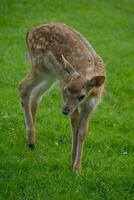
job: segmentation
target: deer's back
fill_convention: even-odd
[[[29,50],[33,57],[36,55],[40,55],[40,54],[45,56],[47,54],[48,50],[52,52],[59,63],[63,64],[63,59],[62,61],[61,55],[63,54],[66,59],[71,63],[78,72],[83,74],[84,75],[93,76],[96,74],[104,74],[104,64],[102,60],[97,54],[93,48],[82,35],[71,28],[63,24],[57,23],[48,23],[50,24],[45,24],[35,27],[29,31],[26,38]]]

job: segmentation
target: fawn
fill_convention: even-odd
[[[24,112],[26,126],[28,137],[28,144],[33,150],[35,146],[35,118],[38,105],[42,95],[50,88],[55,81],[59,81],[64,100],[64,104],[61,112],[65,115],[69,115],[71,122],[73,134],[72,139],[72,166],[74,171],[79,173],[81,168],[81,157],[85,138],[88,128],[88,122],[92,112],[99,101],[104,91],[105,73],[104,63],[100,56],[95,51],[88,41],[78,32],[64,24],[58,23],[48,23],[33,28],[26,33],[26,42],[31,61],[32,66],[29,74],[20,82],[19,87],[21,102]]]

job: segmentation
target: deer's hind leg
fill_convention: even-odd
[[[34,125],[35,125],[36,111],[37,113],[38,106],[41,100],[43,94],[45,94],[45,93],[51,86],[53,82],[53,79],[52,78],[48,76],[47,79],[43,80],[32,92],[30,100],[30,104],[31,108],[32,117]]]
[[[45,92],[48,87],[48,84],[44,84],[44,88],[41,87],[41,89],[39,86],[45,79],[46,83],[49,82],[47,78],[49,76],[42,74],[34,74],[31,72],[27,77],[20,82],[19,86],[21,101],[24,113],[26,127],[28,138],[28,145],[32,148],[36,147],[35,146],[35,128],[34,124],[35,120],[35,114],[37,109],[38,101],[38,100],[43,93]],[[47,87],[45,87],[45,85],[47,85]],[[34,91],[35,89],[35,93]]]

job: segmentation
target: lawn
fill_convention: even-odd
[[[0,142],[0,200],[130,200],[134,199],[134,0],[69,0],[68,1],[62,0],[28,0],[10,0],[0,0]],[[60,109],[63,102],[58,85],[55,85],[41,103],[37,117],[37,148],[33,151],[29,150],[26,145],[24,120],[19,100],[18,83],[25,75],[29,70],[30,64],[25,61],[26,46],[25,43],[25,35],[28,29],[33,26],[38,24],[50,22],[50,21],[63,22],[71,26],[83,34],[91,43],[104,60],[106,65],[107,75],[107,91],[102,102],[96,110],[92,118],[88,135],[86,139],[83,158],[83,167],[81,176],[76,176],[72,171],[70,165],[71,135],[71,129],[68,118],[62,115]]]

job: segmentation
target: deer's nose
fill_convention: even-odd
[[[63,107],[62,112],[64,115],[68,115],[70,111],[69,107]]]

